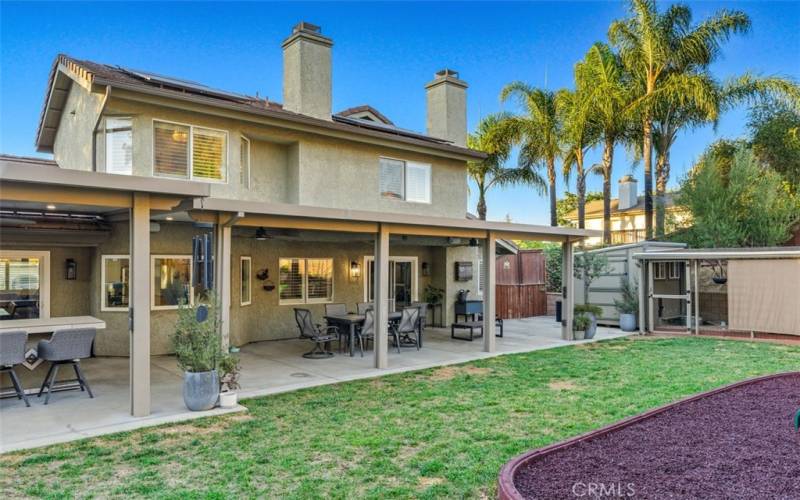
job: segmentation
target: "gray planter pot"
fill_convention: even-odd
[[[627,332],[631,332],[637,330],[637,318],[636,314],[620,313],[619,318],[620,330]]]
[[[596,316],[592,313],[589,312],[585,315],[590,319],[590,323],[585,332],[585,339],[592,339],[595,335],[597,328],[597,320]]]
[[[573,336],[574,340],[584,340],[586,336],[586,331],[584,330],[574,330],[573,332]]]
[[[219,379],[216,370],[205,372],[184,372],[183,396],[185,404],[190,411],[200,411],[212,409],[215,405],[219,396]]]

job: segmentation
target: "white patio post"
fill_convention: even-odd
[[[484,241],[482,262],[484,279],[483,302],[483,322],[484,344],[483,350],[490,353],[495,352],[496,346],[496,340],[495,336],[496,324],[495,320],[496,314],[496,296],[495,283],[496,267],[495,263],[496,245],[496,239],[494,233],[488,231]]]
[[[643,336],[647,331],[646,323],[647,319],[646,313],[647,309],[647,298],[646,289],[647,277],[648,261],[644,260],[640,260],[640,269],[638,286],[639,304],[639,315],[638,319],[639,325],[639,333]]]
[[[129,377],[131,414],[136,417],[142,417],[150,414],[151,399],[150,390],[150,240],[150,204],[149,193],[133,193],[130,221],[130,237],[129,312],[130,342]]]
[[[214,287],[216,291],[219,303],[220,313],[222,345],[223,349],[228,350],[230,341],[230,321],[231,299],[231,241],[232,229],[228,223],[223,223],[221,213],[215,226]]]
[[[389,230],[381,223],[375,237],[374,268],[373,279],[375,322],[376,320],[374,348],[375,354],[374,362],[375,368],[383,369],[388,367],[388,343],[389,271]]]
[[[568,238],[562,244],[562,339],[566,340],[570,340],[574,339],[573,330],[574,288],[573,265],[573,252],[572,243]]]

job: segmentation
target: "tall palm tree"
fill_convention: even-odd
[[[487,156],[483,161],[468,162],[468,173],[477,185],[478,195],[477,212],[480,220],[486,220],[487,207],[486,202],[486,194],[490,188],[520,184],[530,185],[543,194],[546,192],[546,182],[538,172],[531,168],[524,167],[514,168],[507,168],[505,164],[511,153],[513,142],[513,138],[505,125],[509,123],[511,116],[506,113],[498,113],[483,118],[479,123],[476,131],[468,136],[467,144],[469,148],[485,152]]]
[[[611,181],[615,146],[619,143],[626,141],[631,124],[631,102],[633,97],[629,79],[625,72],[620,57],[612,52],[610,47],[603,43],[596,43],[589,50],[583,59],[575,65],[575,76],[577,85],[588,92],[589,110],[589,119],[598,130],[603,147],[602,163],[592,169],[603,177],[603,240],[606,245],[611,244]]]
[[[666,97],[682,104],[690,104],[710,116],[713,115],[715,93],[708,86],[705,78],[694,70],[711,62],[719,52],[721,43],[725,41],[733,34],[748,31],[751,22],[744,12],[723,10],[695,26],[691,26],[691,10],[684,5],[672,5],[663,12],[658,11],[655,0],[629,0],[630,17],[614,21],[609,29],[609,41],[619,49],[625,67],[635,78],[639,96],[636,102],[641,118],[642,155],[644,167],[646,235],[650,239],[653,234],[653,177],[652,173],[653,143],[653,124],[657,99]]]
[[[517,81],[509,84],[502,89],[500,97],[503,102],[514,98],[522,109],[522,114],[509,117],[504,125],[513,141],[521,144],[518,162],[520,167],[534,170],[543,165],[546,169],[547,178],[549,186],[550,210],[550,226],[557,226],[556,199],[556,161],[562,152],[559,140],[561,126],[557,110],[556,93],[551,91],[532,87],[522,82]]]
[[[584,165],[586,152],[596,143],[598,136],[598,129],[590,120],[590,108],[591,104],[589,91],[581,85],[576,85],[576,90],[561,90],[556,94],[557,108],[562,126],[561,131],[561,138],[563,145],[563,151],[562,166],[565,182],[568,183],[573,170],[575,170],[578,220],[578,228],[585,228],[586,169]]]

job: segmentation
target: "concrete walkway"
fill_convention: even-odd
[[[182,402],[182,376],[173,356],[160,356],[152,358],[152,414],[144,419],[129,416],[128,358],[95,358],[84,361],[82,365],[95,395],[94,399],[79,391],[54,392],[47,407],[43,405],[43,398],[32,397],[30,409],[17,399],[0,399],[0,452],[41,446],[143,427],[244,410],[243,406],[233,410],[216,409],[206,412],[188,412]],[[471,342],[450,339],[450,329],[427,329],[422,350],[403,348],[401,354],[390,348],[388,370],[374,369],[372,351],[353,357],[343,354],[322,360],[308,360],[300,356],[310,348],[309,342],[300,340],[273,341],[254,343],[242,348],[240,355],[242,369],[240,397],[245,398],[290,391],[303,388],[469,361],[504,354],[532,351],[580,343],[561,340],[559,324],[551,316],[517,320],[506,320],[504,338],[497,338],[497,352],[492,354],[482,352],[482,339]],[[600,327],[593,341],[628,335],[618,330]]]

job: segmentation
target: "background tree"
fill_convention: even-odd
[[[676,202],[690,212],[692,225],[680,236],[693,247],[707,248],[769,246],[780,245],[789,239],[791,227],[800,220],[800,200],[789,192],[787,185],[776,172],[761,167],[751,149],[737,144],[734,154],[730,156],[730,143],[723,143],[709,150],[683,181]]]
[[[748,125],[754,154],[761,163],[782,175],[793,193],[797,194],[800,189],[800,113],[794,108],[785,103],[777,102],[771,99],[751,109]]]
[[[577,210],[577,195],[570,192],[565,192],[562,198],[557,201],[557,221],[559,226],[574,226],[574,223],[567,218],[567,215],[572,212]],[[603,199],[604,195],[599,192],[591,191],[586,193],[585,198],[586,203]]]
[[[582,61],[577,63],[575,69],[575,78],[579,86],[589,92],[588,99],[590,105],[589,112],[589,119],[598,130],[603,147],[602,163],[592,168],[594,172],[603,176],[603,240],[605,244],[611,244],[611,181],[613,168],[614,148],[618,143],[626,141],[631,124],[630,108],[632,97],[629,79],[625,73],[621,60],[607,44],[596,43],[589,50]]]
[[[750,24],[749,18],[743,12],[723,10],[696,26],[691,25],[691,10],[684,5],[671,5],[663,13],[658,11],[655,0],[629,0],[629,18],[614,21],[609,29],[609,41],[617,47],[624,65],[633,78],[633,82],[638,96],[634,103],[640,116],[641,126],[642,157],[644,166],[645,208],[646,235],[649,240],[653,234],[653,124],[657,100],[664,99],[684,105],[689,104],[705,112],[711,112],[716,96],[708,87],[708,80],[696,72],[696,68],[709,64],[719,51],[721,43],[729,38],[730,34],[748,31]]]
[[[500,97],[503,102],[512,99],[516,101],[522,110],[521,114],[509,117],[505,122],[504,126],[513,142],[521,145],[518,161],[520,167],[532,170],[545,166],[549,187],[550,209],[550,225],[556,227],[556,160],[562,154],[559,141],[561,126],[557,110],[556,93],[547,90],[535,88],[518,81],[507,85],[502,89]]]
[[[562,125],[561,130],[562,149],[563,153],[562,166],[565,184],[568,184],[573,171],[575,171],[578,220],[578,228],[585,228],[585,208],[586,180],[585,157],[586,153],[596,142],[599,134],[596,125],[590,121],[590,93],[581,85],[577,83],[575,91],[565,90],[559,91],[556,98],[559,115],[559,120]]]
[[[538,172],[528,166],[524,166],[517,168],[507,168],[505,164],[511,154],[512,146],[512,136],[504,125],[508,123],[510,115],[501,113],[487,116],[480,121],[476,131],[468,136],[467,144],[470,148],[481,151],[487,154],[487,158],[481,161],[467,162],[468,173],[476,184],[478,192],[477,212],[480,220],[486,220],[487,207],[486,202],[486,193],[493,187],[499,187],[520,184],[526,184],[533,187],[543,195],[546,191],[546,182]]]

